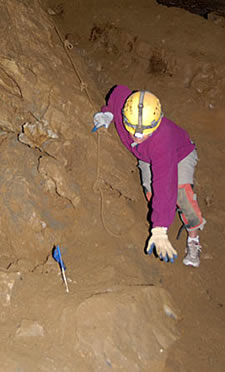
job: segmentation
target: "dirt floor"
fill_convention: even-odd
[[[61,37],[71,44],[70,54],[76,70],[88,72],[80,77],[83,83],[92,78],[96,87],[96,98],[92,89],[90,98],[97,111],[104,102],[104,97],[114,84],[124,84],[133,89],[148,89],[160,97],[165,115],[187,130],[197,145],[199,162],[196,173],[195,189],[201,209],[207,223],[201,235],[202,250],[200,267],[196,269],[184,266],[182,262],[186,237],[184,232],[178,241],[176,235],[181,223],[177,216],[169,231],[169,238],[180,254],[175,264],[167,264],[144,254],[144,245],[148,235],[149,226],[147,220],[148,208],[141,188],[135,159],[122,146],[112,125],[101,137],[99,158],[88,139],[85,150],[77,139],[76,147],[65,147],[66,168],[78,181],[82,203],[76,215],[69,202],[60,198],[60,190],[57,191],[57,204],[54,216],[47,212],[49,220],[54,217],[56,232],[74,218],[74,225],[70,225],[61,239],[66,266],[70,295],[65,293],[57,268],[50,255],[34,264],[26,257],[12,261],[13,251],[5,266],[13,282],[19,275],[12,300],[13,310],[8,318],[7,309],[1,313],[2,372],[59,372],[115,371],[190,372],[223,372],[225,363],[225,272],[224,268],[225,250],[224,208],[225,194],[224,188],[225,130],[223,125],[225,118],[224,101],[225,97],[224,62],[225,23],[222,16],[207,20],[181,9],[168,8],[151,1],[116,1],[66,0],[61,3],[54,0],[41,0],[40,5],[55,27],[55,32],[51,42],[59,46]],[[142,370],[131,351],[123,349],[125,343],[139,345],[134,335],[140,331],[144,333],[149,325],[134,317],[136,324],[128,322],[127,313],[139,314],[130,301],[132,297],[142,304],[139,289],[145,291],[154,286],[169,294],[177,312],[169,314],[176,319],[176,331],[172,330],[165,343],[167,348],[166,359],[161,363],[152,344],[139,349],[140,361],[149,352],[155,364],[144,365]],[[98,339],[98,328],[103,318],[110,328],[100,326],[99,332],[108,340],[108,349],[114,357],[114,365],[106,358],[104,367],[98,363],[98,352],[90,368],[92,338]],[[121,330],[110,338],[111,315],[119,314]],[[143,306],[151,321],[157,323],[157,307],[152,307],[150,298]],[[96,176],[96,168],[100,172],[103,195],[95,193],[92,186]],[[30,169],[36,160],[38,149],[31,154],[24,148],[23,158],[29,158]],[[14,149],[11,134],[1,147],[6,152]],[[73,75],[65,77],[65,100],[71,95],[69,82]],[[74,360],[75,345],[78,339],[82,347]],[[88,129],[87,133],[97,142],[97,136]],[[116,295],[121,291],[125,297],[124,303]],[[54,164],[53,158],[47,169],[50,174]],[[85,66],[80,70],[76,54]],[[99,301],[87,307],[93,296]],[[91,130],[92,119],[84,112]],[[61,210],[67,210],[65,220],[61,216]],[[122,355],[126,355],[131,362],[122,361]],[[53,150],[49,145],[43,157]],[[42,197],[47,209],[48,198]],[[54,86],[60,83],[55,75]],[[103,298],[101,294],[107,294],[108,302]],[[74,320],[74,308],[79,309]],[[71,196],[72,204],[76,204],[75,198]],[[8,241],[14,238],[12,230]],[[49,245],[56,240],[48,238]],[[31,334],[37,336],[31,343]],[[46,161],[42,157],[39,167]],[[125,337],[126,332],[135,338]],[[57,367],[54,362],[57,354]],[[95,324],[90,323],[93,316]]]

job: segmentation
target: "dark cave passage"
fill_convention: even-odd
[[[192,13],[198,14],[199,15],[207,19],[209,13],[213,12],[221,16],[225,16],[225,0],[157,0],[158,3],[169,7],[175,7],[182,8]]]

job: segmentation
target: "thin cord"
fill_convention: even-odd
[[[101,135],[97,130],[97,158],[96,175],[96,179],[93,185],[93,191],[100,194],[100,215],[103,226],[108,233],[114,237],[119,238],[123,235],[121,234],[117,234],[111,231],[107,226],[104,219],[104,197],[103,192],[101,188],[99,180],[100,180],[100,139]],[[82,79],[82,78],[76,65],[73,61],[71,56],[68,50],[66,40],[64,41],[57,27],[53,21],[54,28],[60,40],[63,45],[64,49],[71,64],[75,73],[79,80],[80,84],[81,91],[85,91],[86,94],[92,107],[95,108],[92,100],[88,91],[87,86]]]

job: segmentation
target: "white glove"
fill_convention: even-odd
[[[167,262],[167,261],[174,262],[174,261],[177,257],[177,253],[176,251],[172,246],[168,239],[167,230],[167,228],[163,227],[156,227],[151,230],[152,235],[148,242],[147,249],[146,249],[148,254],[151,255],[155,246],[155,248],[158,256],[162,259]]]
[[[108,128],[113,119],[113,114],[110,112],[104,112],[106,113],[101,112],[97,112],[94,116],[93,118],[94,124],[93,132],[97,131],[100,127],[105,126],[103,127]]]

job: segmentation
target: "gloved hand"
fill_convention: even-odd
[[[151,233],[152,233],[151,237],[148,242],[147,251],[148,255],[152,254],[154,247],[156,248],[156,253],[157,251],[158,256],[166,262],[168,261],[173,262],[177,257],[177,253],[175,249],[172,246],[168,239],[167,230],[167,228],[163,227],[156,227],[152,229]]]
[[[106,113],[101,112],[97,112],[94,116],[93,118],[94,124],[94,128],[92,129],[92,133],[93,132],[97,131],[100,127],[105,126],[103,127],[108,128],[113,119],[113,114],[110,112],[104,112]]]

